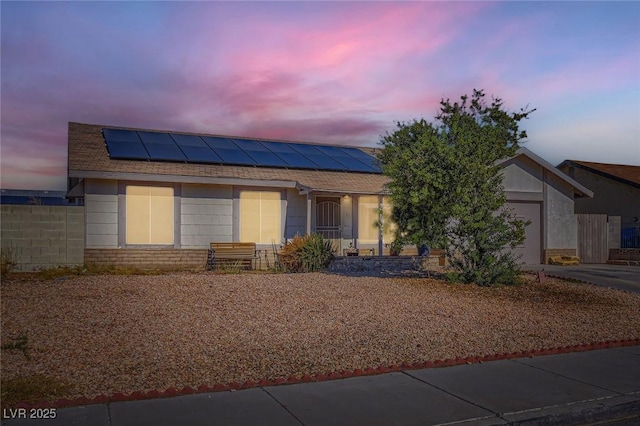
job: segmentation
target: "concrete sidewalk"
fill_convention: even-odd
[[[1,425],[99,425],[330,425],[363,424],[396,425],[429,425],[560,424],[565,425],[594,423],[606,419],[618,419],[605,424],[640,424],[640,346],[619,348],[499,361],[450,367],[408,371],[322,382],[275,386],[229,392],[207,393],[160,399],[110,403],[59,409],[55,420],[4,420]]]

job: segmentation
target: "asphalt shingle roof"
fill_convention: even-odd
[[[618,179],[619,180],[623,180],[636,186],[640,186],[640,166],[624,165],[582,161],[570,160],[566,160],[584,168],[592,170]]]
[[[68,172],[70,177],[85,177],[102,172],[106,179],[121,174],[137,174],[166,176],[168,181],[172,181],[172,176],[207,178],[230,178],[269,181],[284,181],[295,182],[304,187],[319,191],[328,191],[352,193],[379,193],[388,179],[385,175],[361,173],[256,167],[152,161],[120,160],[110,159],[102,133],[102,128],[115,128],[139,131],[159,131],[148,129],[137,129],[70,122],[68,133]],[[365,152],[372,154],[372,149],[361,148]],[[197,134],[201,136],[220,136],[214,135]]]

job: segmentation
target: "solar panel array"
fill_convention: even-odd
[[[150,132],[103,128],[103,135],[111,159],[123,159],[233,165],[306,169],[374,173],[382,173],[375,158],[356,148],[271,141],[261,141],[249,139],[190,135],[185,134]]]

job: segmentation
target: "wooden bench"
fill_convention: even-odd
[[[207,269],[212,269],[218,267],[228,267],[248,269],[254,269],[254,263],[261,268],[261,260],[255,243],[239,242],[211,242],[208,254]]]

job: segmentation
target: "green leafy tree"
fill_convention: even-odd
[[[501,169],[497,161],[514,155],[527,133],[519,129],[519,123],[535,110],[510,113],[504,110],[502,99],[494,99],[487,105],[483,91],[474,90],[472,97],[462,96],[459,102],[452,103],[449,99],[441,101],[440,112],[432,124],[423,119],[407,123],[397,123],[397,130],[381,138],[383,149],[379,155],[383,170],[391,179],[388,185],[393,203],[393,218],[398,227],[397,232],[408,242],[444,248],[450,263],[455,269],[455,278],[484,285],[513,282],[518,273],[517,260],[509,249],[523,243],[525,223],[516,219],[506,207],[506,198],[503,190]]]

